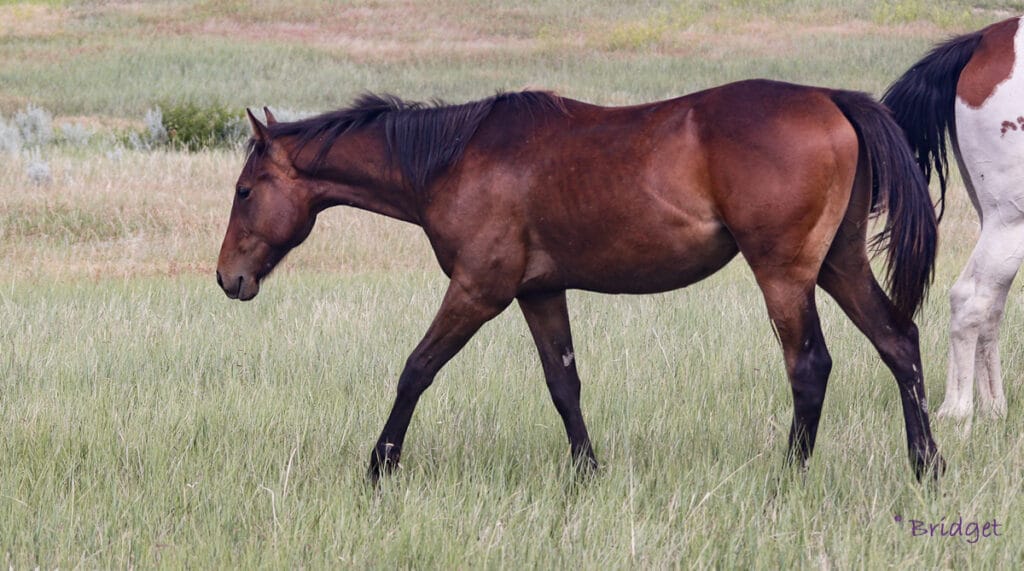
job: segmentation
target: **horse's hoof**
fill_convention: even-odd
[[[584,478],[587,478],[595,476],[599,473],[601,466],[595,458],[588,456],[580,458],[576,458],[574,461],[574,465],[577,475]]]

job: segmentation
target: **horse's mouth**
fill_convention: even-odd
[[[247,301],[252,299],[258,294],[259,290],[260,281],[258,277],[251,277],[247,279],[245,276],[238,276],[235,278],[224,279],[219,271],[217,274],[217,282],[229,299],[236,299],[242,301]]]
[[[240,277],[239,280],[239,286],[235,293],[236,294],[234,298],[240,301],[248,301],[256,297],[259,292],[260,286],[260,279],[257,277],[252,277],[246,280]]]

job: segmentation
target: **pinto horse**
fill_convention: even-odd
[[[393,407],[370,457],[369,477],[375,479],[397,465],[416,403],[438,373],[483,324],[517,301],[536,343],[550,395],[564,423],[574,461],[585,470],[598,466],[580,408],[580,388],[566,303],[566,289],[639,294],[678,289],[712,275],[740,252],[752,269],[782,348],[795,406],[787,456],[805,465],[813,449],[831,365],[815,304],[816,284],[829,293],[873,344],[899,384],[911,461],[918,478],[944,466],[930,430],[914,315],[930,282],[936,250],[936,219],[926,185],[901,132],[885,108],[864,94],[757,80],[731,84],[671,100],[629,107],[605,108],[542,92],[507,93],[460,105],[406,103],[396,98],[364,95],[348,108],[295,122],[276,122],[268,110],[266,126],[249,113],[253,131],[248,158],[239,177],[216,278],[230,299],[251,300],[276,264],[308,236],[320,211],[336,205],[350,205],[422,226],[449,283],[438,313],[402,370]],[[890,300],[871,274],[866,245],[869,215],[888,208],[880,245],[887,253]]]
[[[973,414],[974,378],[978,379],[981,412],[991,416],[1005,416],[1006,408],[999,354],[999,331],[1008,292],[1024,257],[1024,29],[1019,18],[1012,18],[938,45],[891,86],[883,98],[906,133],[926,178],[936,172],[944,200],[948,176],[947,133],[966,188],[981,222],[981,234],[966,266],[950,291],[951,319],[949,359],[945,399],[937,415],[966,420]]]

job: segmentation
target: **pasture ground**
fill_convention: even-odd
[[[25,152],[0,154],[0,557],[11,568],[507,567],[1008,568],[1024,560],[1021,489],[1024,484],[1024,408],[1022,404],[1024,300],[1018,284],[1009,299],[1001,346],[1010,407],[1006,421],[976,420],[967,439],[961,426],[935,421],[936,437],[950,467],[940,486],[920,486],[910,474],[896,384],[869,345],[823,293],[819,298],[834,364],[816,453],[806,474],[795,475],[781,467],[792,410],[790,392],[757,288],[742,260],[687,290],[647,297],[569,294],[586,416],[604,470],[590,481],[574,480],[561,422],[547,394],[527,329],[514,307],[485,327],[439,377],[416,411],[400,472],[373,490],[363,480],[367,456],[389,408],[400,367],[433,316],[446,282],[418,228],[343,208],[324,214],[308,243],[292,254],[252,303],[229,302],[214,284],[213,271],[242,154],[234,149],[196,153],[125,149],[112,135],[139,126],[148,107],[177,100],[314,112],[344,105],[361,90],[391,91],[412,99],[474,100],[498,90],[538,86],[599,103],[622,104],[663,98],[746,77],[764,77],[872,91],[876,95],[938,40],[1024,10],[1020,2],[753,0],[682,3],[453,1],[449,2],[264,2],[0,2],[0,112],[7,118],[30,102],[98,132],[85,146],[49,145],[34,157]],[[959,181],[950,192],[935,286],[918,322],[932,410],[944,391],[949,288],[969,254],[978,226]],[[910,520],[950,524],[998,520],[1001,537],[913,537]],[[39,158],[50,165],[52,182],[36,185],[25,171]]]

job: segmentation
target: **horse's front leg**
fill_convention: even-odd
[[[466,287],[454,279],[450,283],[440,308],[424,337],[409,357],[398,382],[397,395],[390,414],[370,458],[368,477],[374,481],[397,465],[400,457],[404,438],[420,395],[430,386],[439,370],[456,354],[484,323],[498,315],[512,300],[500,301]]]
[[[598,466],[582,415],[580,404],[580,384],[572,342],[565,292],[539,294],[519,297],[518,301],[538,349],[546,381],[553,401],[564,423],[573,459],[580,470],[592,470]]]

